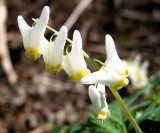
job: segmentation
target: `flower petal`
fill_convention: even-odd
[[[18,26],[21,32],[21,34],[24,34],[26,30],[30,29],[32,27],[29,26],[21,15],[20,14],[17,18],[18,24]]]
[[[95,109],[96,107],[96,113],[98,109],[99,110],[101,107],[101,95],[98,91],[96,87],[94,85],[90,85],[88,89],[89,96],[91,100],[94,107]]]
[[[128,69],[125,63],[121,61],[117,53],[116,49],[115,44],[111,36],[110,35],[106,35],[105,40],[106,49],[107,55],[106,62],[105,62],[107,67],[112,69],[118,73],[126,77],[129,75]]]
[[[88,90],[89,96],[92,102],[93,106],[93,110],[97,119],[99,119],[103,121],[105,119],[110,116],[110,110],[109,112],[108,107],[105,95],[105,86],[103,85],[98,84],[98,87],[97,88],[94,86],[93,85],[89,86]],[[103,89],[104,93],[99,92],[98,90],[102,90],[103,88],[104,90]]]
[[[127,67],[128,65],[130,75],[129,76],[130,79],[134,89],[136,89],[136,90],[141,88],[145,86],[148,82],[149,80],[147,75],[148,71],[149,62],[147,61],[145,61],[145,62],[141,64],[140,62],[141,56],[139,55],[137,55],[134,60],[132,60],[126,61]]]
[[[64,25],[63,28],[62,26],[57,37],[55,41],[49,44],[49,42],[45,48],[44,48],[43,52],[43,56],[46,64],[54,65],[61,64],[62,64],[63,58],[63,53],[64,47],[67,37],[67,29]]]
[[[105,85],[103,84],[97,84],[96,87],[97,85],[97,90],[103,94],[105,94]]]
[[[87,66],[83,55],[82,46],[82,39],[80,34],[78,30],[75,30],[73,36],[72,50],[71,51],[69,54],[70,62],[73,62],[70,64],[75,65],[73,68],[76,69],[74,70],[79,72],[84,70]]]
[[[107,34],[105,37],[105,42],[107,57],[107,61],[110,61],[114,59],[119,59],[119,57],[116,50],[115,44],[111,36]]]
[[[68,55],[64,56],[63,63],[63,65],[62,63],[64,69],[69,76],[71,76],[73,81],[75,82],[79,82],[81,78],[90,73],[90,70],[88,69],[87,68],[86,62],[85,62],[82,49],[82,41],[79,31],[75,31],[73,35],[73,38],[72,49],[70,53]]]
[[[72,52],[74,54],[78,52],[78,54],[83,56],[82,49],[82,39],[79,31],[77,30],[75,30],[73,36],[73,41],[71,54]]]
[[[64,46],[67,38],[67,29],[64,25],[63,28],[62,26],[56,39],[56,40],[44,48],[43,53],[44,60],[46,65],[46,69],[51,73],[54,75],[57,75],[60,70],[62,69],[63,55]]]
[[[118,84],[121,79],[121,76],[117,74],[117,73],[109,69],[104,69],[104,68],[96,72],[90,74],[81,79],[81,83],[88,84],[103,84],[109,86],[114,86]]]
[[[59,49],[63,50],[64,48],[65,43],[67,38],[67,27],[66,26],[62,26],[56,39],[53,43],[54,43],[55,51],[59,50]]]
[[[45,38],[44,35],[45,30],[48,22],[49,16],[49,7],[45,6],[43,9],[43,10],[40,17],[37,22],[35,26],[31,28],[25,21],[22,16],[18,16],[17,21],[18,19],[18,25],[22,35],[23,39],[23,43],[26,51],[25,52],[27,57],[34,61],[41,56],[42,50],[48,42]]]
[[[50,11],[48,6],[45,6],[43,9],[39,19],[38,20],[34,27],[34,32],[41,35],[42,34],[44,34],[46,28],[49,18],[49,13]]]

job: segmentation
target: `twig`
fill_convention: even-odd
[[[14,69],[10,58],[8,45],[7,42],[7,36],[6,27],[7,13],[7,9],[6,5],[5,0],[0,0],[0,19],[1,17],[0,22],[0,51],[1,61],[2,67],[7,76],[9,83],[13,84],[16,83],[18,78],[16,73]]]
[[[81,0],[79,4],[77,6],[73,11],[69,18],[67,20],[64,25],[68,28],[68,32],[69,31],[80,15],[83,11],[93,0]]]

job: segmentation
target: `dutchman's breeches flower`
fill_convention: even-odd
[[[143,62],[143,64],[140,64],[141,56],[139,55],[138,54],[134,60],[130,60],[126,61],[126,63],[129,69],[129,73],[130,73],[129,77],[133,86],[133,88],[137,90],[143,87],[148,83],[149,79],[147,75],[148,74],[148,70],[149,62],[147,61]]]
[[[81,79],[82,78],[90,73],[90,70],[88,69],[87,68],[86,62],[85,62],[82,49],[82,41],[81,36],[79,32],[79,31],[75,30],[77,31],[74,31],[73,38],[72,49],[70,53],[68,53],[65,57],[64,55],[63,67],[67,74],[71,77],[74,82],[79,82]]]
[[[114,42],[111,36],[110,35],[106,35],[105,39],[105,43],[106,47],[107,57],[105,62],[105,66],[104,66],[98,71],[90,74],[81,79],[81,82],[85,84],[98,84],[98,83],[106,85],[111,89],[114,89],[116,91],[125,86],[128,84],[128,79],[125,77],[128,77],[128,71],[127,67],[125,63],[121,61],[117,53]]]
[[[110,111],[109,111],[106,99],[105,89],[105,85],[99,84],[98,83],[95,87],[94,85],[89,86],[88,90],[90,99],[91,99],[93,105],[93,109],[96,119],[98,119],[102,121],[103,121],[107,118],[110,117]]]
[[[45,38],[44,35],[45,30],[48,22],[49,16],[49,7],[45,6],[43,9],[43,10],[40,17],[34,27],[30,27],[25,21],[22,16],[18,16],[17,21],[18,19],[18,25],[21,32],[23,38],[23,42],[25,50],[26,56],[32,60],[34,61],[41,56],[42,50],[41,48],[48,42]]]
[[[129,74],[128,69],[126,63],[125,63],[120,59],[116,50],[115,44],[111,36],[110,35],[106,35],[105,40],[106,53],[107,53],[106,59],[105,63],[107,67],[112,69],[119,74],[125,77],[128,77]]]
[[[56,76],[58,73],[62,68],[63,57],[64,47],[66,42],[67,36],[67,28],[64,26],[62,26],[57,37],[55,41],[51,43],[48,42],[47,47],[46,45],[43,51],[42,50],[43,54],[43,57],[46,65],[46,69],[52,74]]]

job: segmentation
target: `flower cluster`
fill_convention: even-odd
[[[121,61],[117,53],[113,39],[110,35],[106,35],[105,39],[106,49],[107,54],[105,63],[104,64],[99,71],[91,73],[86,64],[83,53],[82,46],[82,39],[79,31],[74,31],[73,37],[73,41],[70,41],[70,45],[66,48],[66,55],[64,55],[64,47],[67,39],[67,28],[64,26],[62,26],[59,32],[55,31],[56,38],[54,42],[48,40],[44,37],[44,33],[49,19],[49,7],[45,6],[41,14],[40,18],[35,20],[36,22],[34,26],[30,27],[25,21],[22,16],[18,16],[18,25],[22,35],[25,52],[27,57],[34,61],[39,58],[42,53],[47,71],[56,76],[60,70],[64,69],[66,72],[72,79],[75,82],[86,84],[95,84],[88,87],[89,96],[93,104],[94,114],[97,119],[104,120],[110,116],[110,112],[107,104],[105,90],[105,85],[109,87],[112,91],[116,91],[128,84],[128,79],[126,78],[128,75],[128,71],[125,63]],[[68,53],[68,47],[72,45],[72,50]]]
[[[129,77],[133,86],[134,89],[137,90],[143,87],[148,83],[149,79],[147,75],[148,73],[149,62],[148,61],[144,61],[142,64],[140,63],[141,59],[141,55],[139,53],[135,58],[134,60],[129,60],[125,61],[128,67],[129,73],[130,73]]]
[[[82,41],[80,33],[76,30],[73,35],[72,49],[70,53],[69,53],[65,56],[63,55],[64,51],[64,47],[66,42],[67,36],[67,28],[64,26],[62,26],[56,38],[54,42],[49,42],[44,36],[45,29],[46,29],[49,18],[49,7],[45,6],[42,12],[40,17],[37,21],[34,27],[30,27],[25,21],[22,16],[18,16],[18,25],[21,32],[23,38],[23,42],[25,50],[26,56],[32,60],[34,61],[38,58],[43,54],[44,61],[46,65],[46,69],[53,75],[57,75],[59,71],[63,68],[66,72],[68,75],[72,77],[73,81],[80,82],[81,78],[85,76],[90,73],[90,71],[87,67],[86,63],[84,59],[82,48]]]

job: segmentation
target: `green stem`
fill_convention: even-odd
[[[55,33],[56,33],[57,36],[59,34],[59,32],[48,26],[47,27],[47,28]],[[71,44],[72,44],[72,39],[71,41],[68,37],[66,40]]]
[[[48,26],[47,25],[47,29],[48,29],[54,32],[55,33],[57,33],[54,35],[58,35],[59,33],[59,32]],[[72,43],[72,42],[68,37],[67,40],[71,45]],[[32,27],[36,24],[34,23],[38,23],[37,22],[35,19],[34,22],[32,25]]]
[[[55,33],[57,33],[59,32],[50,27],[48,25],[47,28]]]
[[[113,90],[114,89],[110,89],[117,100],[125,113],[127,117],[133,126],[136,132],[138,133],[142,133],[142,132],[139,126],[135,120],[132,115],[123,101],[121,97],[118,92]]]
[[[51,36],[50,41],[51,44],[52,42],[52,40],[55,35],[57,35],[57,33],[55,33]]]
[[[96,62],[89,57],[87,53],[83,51],[83,54],[84,56],[90,63],[96,70],[99,70],[100,69]]]
[[[69,47],[73,45],[71,44],[67,46],[66,51],[67,57],[69,55],[68,50]]]
[[[97,59],[93,59],[94,62],[97,62],[103,66],[106,66],[106,64]]]

